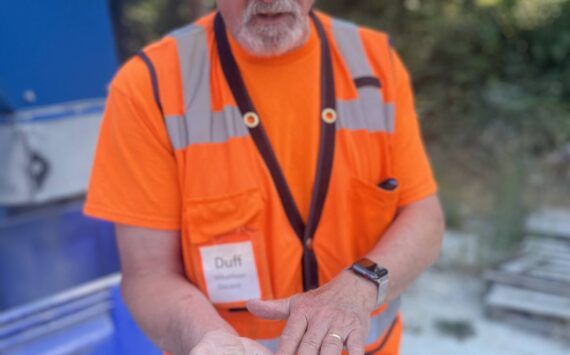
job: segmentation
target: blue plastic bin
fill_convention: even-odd
[[[82,201],[63,206],[53,206],[41,211],[29,213],[23,216],[8,218],[0,223],[0,311],[40,299],[118,271],[119,262],[112,224],[88,218],[81,214]]]
[[[120,276],[115,274],[47,298],[0,313],[0,355],[39,355],[43,354],[58,355],[84,354],[89,355],[157,355],[161,353],[142,333],[131,318],[121,298],[118,286]]]
[[[73,355],[77,354],[94,355],[153,355],[161,353],[144,335],[134,323],[121,298],[118,286],[119,280],[119,264],[112,224],[84,217],[81,212],[82,202],[75,202],[64,206],[53,206],[18,217],[9,217],[0,224],[0,355]]]

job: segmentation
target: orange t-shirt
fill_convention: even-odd
[[[244,50],[229,36],[232,49],[242,73],[247,89],[258,112],[278,161],[282,169],[294,199],[305,222],[307,220],[317,161],[320,126],[320,43],[314,26],[311,22],[310,36],[304,45],[288,53],[268,60],[250,55]],[[292,93],[304,93],[301,95],[292,95]]]
[[[156,105],[147,68],[140,59],[136,58],[124,65],[112,82],[100,134],[85,210],[86,214],[114,222],[148,228],[180,230],[182,202],[179,177],[174,155],[163,120]],[[284,175],[302,216],[306,221],[315,177],[320,128],[320,43],[313,24],[306,44],[288,53],[274,58],[260,58],[249,55],[229,36],[232,49],[252,100],[258,111]],[[412,91],[407,71],[396,54],[393,60],[397,83],[396,112],[396,129],[392,140],[394,176],[400,184],[399,207],[435,193],[436,189],[429,162],[425,153],[414,107]],[[380,41],[377,41],[378,32],[361,29],[364,45],[374,71],[378,73],[382,71],[375,59],[380,51]],[[341,59],[333,55],[333,63]]]

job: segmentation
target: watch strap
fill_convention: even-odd
[[[369,259],[364,258],[352,264],[349,269],[355,274],[373,283],[377,286],[377,295],[376,302],[374,309],[378,308],[382,304],[383,304],[387,296],[389,280],[389,274],[387,269],[380,266]]]

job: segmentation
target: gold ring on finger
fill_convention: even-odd
[[[334,333],[329,333],[326,335],[337,339],[342,343],[344,343],[344,341],[343,337],[338,334]]]

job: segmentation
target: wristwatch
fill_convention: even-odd
[[[367,258],[363,258],[351,265],[349,269],[354,273],[359,276],[374,283],[378,289],[376,304],[374,308],[376,308],[382,304],[385,300],[387,295],[389,280],[389,273],[387,269],[380,266]]]

